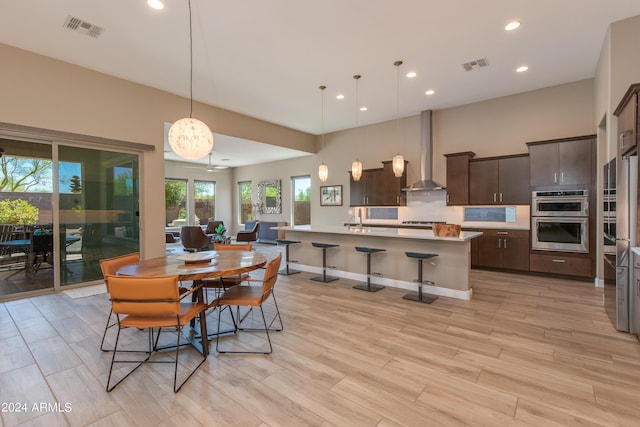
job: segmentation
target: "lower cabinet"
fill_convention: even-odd
[[[529,271],[529,260],[530,234],[529,230],[495,229],[481,229],[473,231],[481,231],[484,235],[472,240],[472,267],[479,267],[505,269],[523,271]]]
[[[570,276],[589,277],[593,277],[591,257],[586,256],[568,255],[556,253],[555,254],[543,253],[536,253],[532,252],[530,256],[530,270],[536,272],[566,275]]]

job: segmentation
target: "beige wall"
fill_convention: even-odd
[[[155,151],[143,153],[141,157],[141,208],[142,250],[144,258],[164,254],[164,199],[163,124],[183,117],[188,111],[188,100],[174,95],[8,46],[0,43],[0,93],[2,97],[0,104],[0,121],[15,124],[147,144],[157,147]],[[310,152],[316,152],[316,140],[314,136],[220,109],[195,103],[193,115],[208,124],[212,131],[228,135],[245,138]]]

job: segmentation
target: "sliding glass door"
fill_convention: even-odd
[[[58,195],[60,258],[61,271],[60,282],[62,286],[102,279],[99,261],[101,259],[139,251],[139,174],[138,155],[94,149],[64,146],[58,146]]]

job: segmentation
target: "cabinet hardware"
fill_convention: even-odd
[[[498,239],[498,247],[500,250],[501,246],[501,240],[503,239]]]
[[[500,202],[504,201],[503,200],[503,195],[501,192],[499,198]]]
[[[397,199],[396,203],[399,204],[400,204],[400,197],[398,196],[396,196],[396,201]]]
[[[450,203],[450,197],[448,193],[446,195],[446,199],[447,203]]]
[[[501,235],[506,235],[510,234],[506,231],[499,231],[497,232],[496,233],[496,234]]]
[[[507,240],[505,237],[504,242],[504,249],[507,249]]]
[[[554,173],[554,183],[557,183],[557,173],[558,172]]]
[[[496,193],[493,193],[493,202],[495,203],[497,200]]]
[[[565,263],[566,261],[567,260],[559,259],[553,259],[552,262],[557,263]]]
[[[560,178],[560,183],[563,184],[564,182],[564,172],[562,172]]]

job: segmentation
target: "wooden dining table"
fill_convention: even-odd
[[[193,281],[193,286],[197,285],[200,280],[240,274],[252,271],[265,266],[267,259],[263,254],[254,251],[226,250],[224,251],[207,251],[175,255],[171,255],[143,260],[137,263],[124,266],[116,271],[116,275],[137,276],[152,276],[177,275],[179,281]],[[208,339],[206,325],[206,315],[203,311],[199,317],[200,322],[199,344],[194,333],[190,337],[193,345],[205,355],[209,353]],[[202,288],[195,292],[197,300],[206,303]]]

